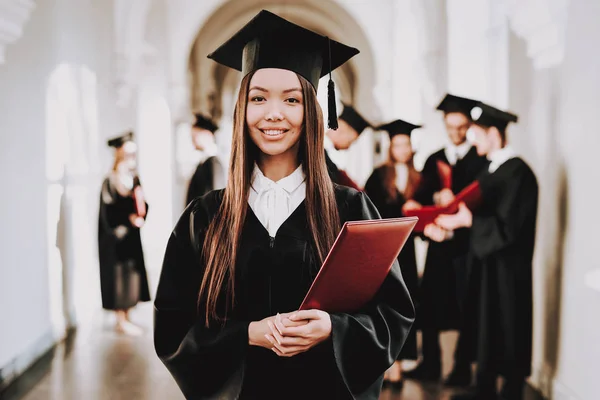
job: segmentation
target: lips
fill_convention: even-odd
[[[261,132],[265,135],[271,137],[275,137],[280,136],[287,132],[289,130],[285,129],[260,129]]]

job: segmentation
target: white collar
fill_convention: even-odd
[[[497,169],[507,161],[517,156],[516,152],[508,145],[503,148],[494,151],[488,154],[487,157],[490,163],[488,170],[491,173],[495,172]]]
[[[205,147],[201,152],[202,154],[201,159],[205,160],[213,156],[217,156],[218,154],[218,146],[213,142],[209,143],[207,143]]]
[[[262,190],[266,189],[273,185],[279,186],[280,187],[289,193],[293,192],[305,181],[306,177],[303,170],[302,165],[301,165],[293,172],[289,175],[275,182],[265,176],[257,165],[255,164],[252,176],[251,183],[252,189],[258,193]]]
[[[467,153],[468,153],[472,146],[470,142],[466,141],[458,146],[450,143],[445,147],[445,151],[446,157],[451,165],[457,164],[455,163],[465,157]]]

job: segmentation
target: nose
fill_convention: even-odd
[[[279,102],[271,102],[267,111],[265,115],[265,119],[268,121],[280,121],[284,119],[283,113],[282,113],[279,105],[277,103]]]

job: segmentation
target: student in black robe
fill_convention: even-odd
[[[358,139],[360,135],[366,128],[371,126],[354,107],[343,103],[343,110],[339,117],[339,125],[337,129],[329,129],[326,133],[326,137],[331,143],[335,150],[346,150]],[[358,184],[351,179],[345,171],[339,169],[335,163],[331,159],[326,150],[325,154],[328,171],[331,178],[334,183],[346,186],[351,187],[357,190],[361,190]]]
[[[501,400],[522,400],[525,378],[531,373],[532,333],[532,262],[534,249],[538,200],[538,185],[535,175],[529,166],[507,145],[506,130],[508,123],[517,121],[517,116],[497,109],[480,102],[473,110],[475,144],[479,154],[486,155],[490,161],[489,167],[478,179],[483,197],[482,205],[471,211],[462,203],[457,214],[439,217],[428,233],[434,240],[440,240],[450,231],[465,227],[471,227],[472,233],[470,239],[471,286],[479,291],[478,298],[471,299],[470,309],[476,312],[471,318],[478,318],[477,353],[478,367],[476,393],[467,395],[455,396],[454,399],[485,399],[496,398],[496,382],[498,375],[504,376],[504,383],[500,396]]]
[[[218,149],[214,135],[219,128],[211,119],[201,114],[196,114],[196,121],[191,130],[192,140],[195,148],[203,153],[204,161],[200,162],[190,181],[186,199],[186,206],[194,199],[203,195],[213,190],[225,187],[226,173],[223,164],[218,155]]]
[[[397,218],[403,216],[402,207],[407,199],[411,199],[420,181],[420,173],[416,171],[413,162],[414,153],[411,143],[411,134],[413,130],[422,127],[400,120],[396,120],[387,124],[377,127],[377,130],[386,130],[390,138],[390,143],[388,161],[383,165],[375,169],[367,181],[364,190],[384,218]],[[398,258],[402,274],[412,299],[415,304],[418,286],[418,275],[415,250],[414,236],[411,236],[404,246]],[[396,362],[387,372],[384,378],[394,389],[400,389],[403,385],[401,360],[417,360],[417,346],[416,329],[411,329],[411,332]]]
[[[458,329],[462,326],[458,300],[464,296],[466,259],[468,249],[469,229],[456,230],[452,239],[441,243],[429,242],[423,276],[420,285],[416,325],[422,332],[422,360],[417,368],[406,373],[407,377],[422,380],[439,380],[441,376],[441,349],[438,336],[441,331]],[[413,198],[404,205],[405,209],[417,208],[423,205],[446,205],[454,200],[454,196],[471,183],[487,163],[485,157],[479,156],[476,150],[467,140],[467,131],[471,125],[470,111],[477,101],[448,94],[440,103],[437,108],[444,112],[444,120],[450,143],[444,148],[434,153],[427,159],[422,172],[422,181]],[[468,386],[471,381],[471,363],[475,356],[467,346],[456,347],[454,367],[445,383],[450,386]],[[449,165],[452,171],[451,188],[443,188],[437,166],[439,161]]]
[[[168,242],[155,303],[155,346],[157,353],[177,382],[187,399],[378,399],[384,374],[400,352],[414,319],[414,309],[396,261],[373,301],[358,312],[329,314],[320,310],[297,311],[344,221],[381,218],[366,194],[332,183],[327,173],[323,149],[324,132],[322,115],[316,99],[318,79],[356,54],[357,50],[307,30],[266,11],[262,11],[230,40],[209,56],[216,61],[243,71],[244,76],[235,110],[232,151],[227,187],[194,200],[183,213]]]
[[[108,145],[115,148],[115,160],[111,173],[103,181],[100,199],[98,234],[101,292],[103,309],[116,311],[116,332],[137,336],[143,331],[129,320],[129,310],[139,302],[150,301],[150,296],[140,233],[145,221],[148,206],[143,197],[139,180],[136,171],[136,145],[133,140],[133,133],[128,134],[109,140]],[[135,195],[143,206],[137,207]]]

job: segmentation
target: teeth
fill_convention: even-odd
[[[283,133],[285,131],[281,130],[265,130],[264,132],[266,135],[273,136],[279,135]]]

